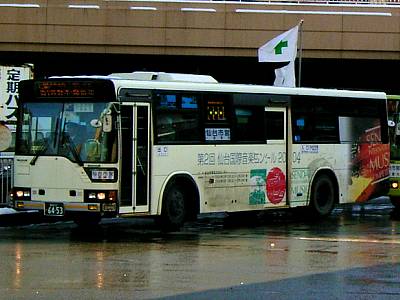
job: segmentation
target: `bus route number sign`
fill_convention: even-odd
[[[49,216],[64,216],[64,207],[63,203],[45,203],[44,215]]]

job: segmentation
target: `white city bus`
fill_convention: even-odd
[[[304,88],[293,88],[219,83],[211,76],[147,72],[135,72],[130,74],[114,74],[103,77],[63,77],[21,82],[15,158],[15,186],[12,197],[13,207],[18,210],[43,210],[44,215],[72,217],[77,223],[96,223],[103,217],[130,216],[159,216],[166,226],[176,228],[201,213],[249,211],[306,206],[317,216],[327,216],[336,204],[361,202],[386,193],[389,170],[389,153],[386,98],[385,93]]]

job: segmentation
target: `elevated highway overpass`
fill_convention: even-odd
[[[139,56],[142,68],[147,62],[157,61],[195,63],[192,58],[201,58],[198,62],[197,70],[202,70],[203,63],[209,58],[212,63],[224,60],[227,64],[233,61],[255,64],[257,60],[257,49],[268,40],[294,26],[302,19],[304,20],[302,34],[302,54],[305,64],[310,63],[311,69],[329,60],[329,67],[336,67],[336,61],[371,62],[372,69],[380,66],[379,61],[385,61],[391,66],[397,66],[400,55],[400,2],[362,1],[324,1],[312,0],[256,2],[190,1],[46,0],[0,0],[0,63],[26,62],[35,59],[40,66],[48,57],[61,64],[65,58],[74,57],[81,63],[85,63],[85,58],[96,57],[105,64],[120,65],[112,60],[116,57],[138,61]],[[42,73],[46,74],[46,67],[41,66]],[[106,64],[103,60],[107,58],[111,59]],[[182,65],[177,69],[184,69]]]

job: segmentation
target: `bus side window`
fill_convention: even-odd
[[[264,137],[263,120],[263,107],[259,106],[254,107],[248,106],[242,106],[238,107],[235,107],[236,128],[235,129],[235,139],[240,142],[260,142],[265,141]]]
[[[301,142],[305,140],[305,132],[304,134],[305,128],[305,118],[303,117],[298,117],[293,119],[293,141],[296,142]]]
[[[199,124],[200,114],[198,106],[198,96],[196,95],[182,94],[179,93],[175,94],[160,94],[158,100],[156,112],[156,141],[163,143],[192,143],[199,142],[200,138],[199,131]]]
[[[266,139],[269,140],[282,140],[285,138],[285,134],[284,129],[285,131],[284,120],[284,114],[283,112],[273,111],[266,111],[265,114],[266,123],[265,121],[266,129]]]
[[[159,141],[175,141],[176,137],[176,134],[174,126],[173,115],[167,112],[163,112],[158,114],[157,121],[157,137]]]
[[[337,143],[339,140],[339,135],[337,118],[327,115],[312,116],[300,117],[294,119],[293,130],[293,136],[294,142],[304,142],[308,143],[312,142],[317,143]]]

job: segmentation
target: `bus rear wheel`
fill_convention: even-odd
[[[313,215],[317,217],[323,217],[329,215],[333,209],[335,204],[335,188],[333,183],[330,177],[325,174],[320,175],[314,180],[311,191],[310,208]]]
[[[161,225],[164,227],[161,229],[170,231],[172,230],[176,230],[182,227],[187,215],[186,208],[186,194],[185,190],[181,185],[175,184],[171,184],[167,189],[164,195],[162,210],[161,219]]]

